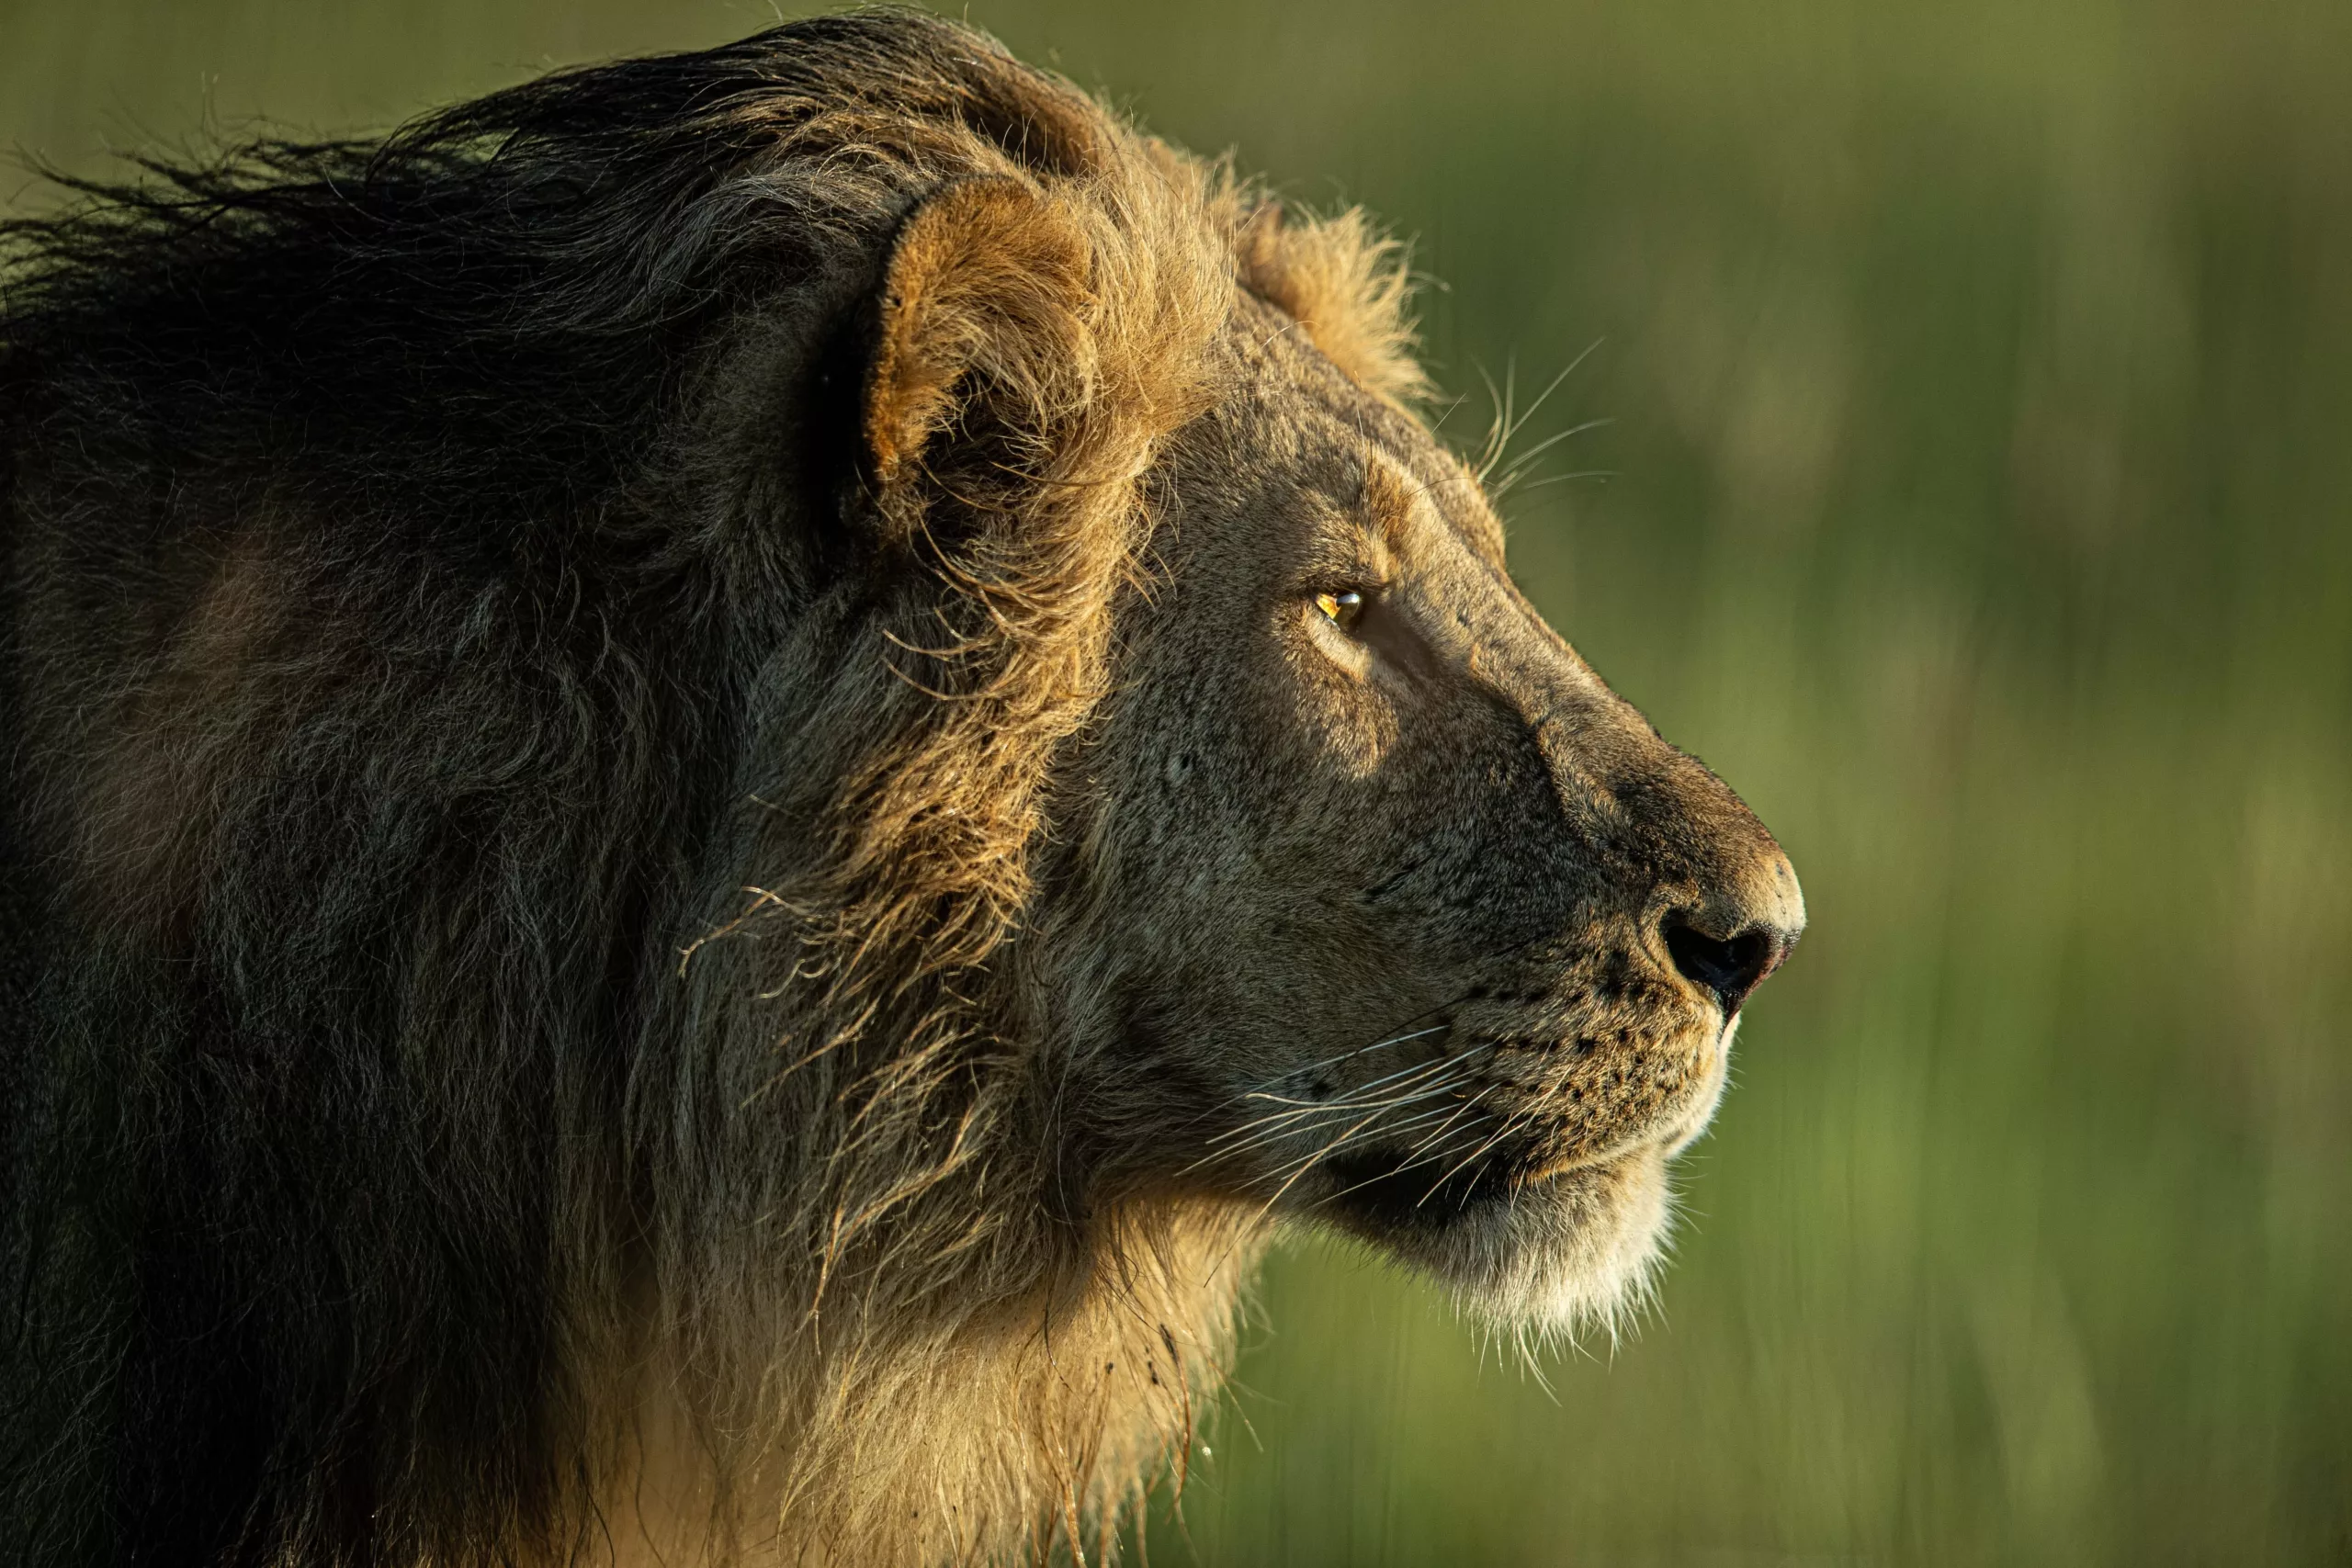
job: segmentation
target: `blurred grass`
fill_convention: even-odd
[[[1230,146],[1303,201],[1365,200],[1419,243],[1431,351],[1456,390],[1512,373],[1524,392],[1600,341],[1530,432],[1613,419],[1559,448],[1551,474],[1606,471],[1512,497],[1515,562],[1537,601],[1618,687],[1740,787],[1783,840],[1806,880],[1814,932],[1744,1026],[1736,1089],[1685,1170],[1686,1213],[1661,1311],[1627,1344],[1544,1362],[1544,1385],[1386,1266],[1315,1243],[1277,1260],[1227,1407],[1149,1555],[1180,1564],[2352,1562],[2352,6],[2309,3],[1759,3],[1103,6],[978,0],[971,15],[1201,150]],[[571,59],[715,41],[772,19],[764,6],[539,0],[322,6],[272,0],[0,0],[0,138],[86,170],[103,152],[244,123],[373,124]],[[1487,412],[1475,397],[1446,427],[1474,440]]]

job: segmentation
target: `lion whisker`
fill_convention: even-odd
[[[1406,1043],[1451,1029],[1452,1023],[1448,1021],[1404,1033],[1390,1036],[1326,1058],[1290,1068],[1262,1082],[1254,1089],[1241,1091],[1231,1098],[1245,1099],[1273,1085],[1347,1061],[1374,1051]]]
[[[1426,1112],[1415,1112],[1402,1122],[1386,1122],[1373,1130],[1382,1134],[1397,1134],[1409,1126],[1419,1126],[1431,1117],[1440,1117],[1446,1112],[1446,1107],[1438,1107]],[[1433,1089],[1423,1096],[1414,1096],[1414,1100],[1404,1100],[1401,1105],[1414,1105],[1421,1100],[1429,1100],[1447,1093],[1453,1093],[1453,1086],[1447,1084],[1443,1089]],[[1245,1148],[1275,1143],[1275,1138],[1261,1138],[1258,1145],[1244,1145]],[[1365,1122],[1373,1122],[1377,1117],[1366,1117],[1358,1120],[1354,1126],[1364,1126]],[[1383,1107],[1383,1110],[1393,1110],[1393,1107]],[[1236,1150],[1227,1148],[1227,1155]],[[1335,1144],[1326,1147],[1336,1147]]]
[[[1524,471],[1528,465],[1550,449],[1577,435],[1612,424],[1615,419],[1610,417],[1600,417],[1579,423],[1545,438],[1512,458],[1498,482],[1507,486],[1514,476]]]
[[[1537,1106],[1521,1108],[1501,1119],[1493,1134],[1441,1175],[1435,1183],[1416,1201],[1416,1208],[1425,1203],[1459,1172],[1489,1152],[1512,1133],[1528,1124],[1534,1110],[1540,1107],[1540,1100]]]
[[[1451,1080],[1408,1096],[1374,1105],[1326,1106],[1283,1113],[1283,1118],[1269,1118],[1238,1130],[1227,1137],[1241,1140],[1214,1147],[1179,1173],[1189,1174],[1209,1165],[1275,1145],[1291,1133],[1312,1132],[1317,1114],[1329,1121],[1363,1111],[1354,1124],[1358,1129],[1394,1111],[1415,1105],[1442,1095],[1458,1092],[1459,1085]],[[1292,1121],[1288,1118],[1301,1119],[1306,1124]],[[1352,1134],[1352,1129],[1340,1141]]]
[[[1430,1121],[1458,1113],[1450,1108],[1440,1107],[1405,1119],[1402,1122],[1387,1122],[1375,1126],[1376,1115],[1361,1118],[1340,1135],[1276,1168],[1273,1174],[1279,1175],[1285,1171],[1295,1171],[1283,1190],[1317,1163],[1329,1157],[1367,1135],[1394,1134],[1426,1124]]]
[[[1261,1220],[1277,1205],[1291,1188],[1319,1163],[1341,1147],[1375,1117],[1366,1117],[1332,1144],[1311,1153],[1295,1163],[1296,1168],[1260,1209],[1257,1218]]]
[[[1408,1153],[1408,1163],[1400,1168],[1409,1168],[1439,1139],[1449,1132],[1453,1122],[1471,1111],[1494,1091],[1497,1086],[1489,1084],[1464,1101],[1443,1126],[1417,1144]]]
[[[1600,346],[1603,339],[1596,338],[1548,383],[1545,389],[1521,412],[1514,411],[1515,365],[1507,368],[1505,386],[1498,392],[1491,378],[1481,368],[1479,372],[1498,410],[1486,445],[1474,469],[1477,481],[1483,486],[1503,457],[1511,440],[1539,411],[1558,388]]]
[[[1482,1042],[1453,1055],[1400,1068],[1326,1101],[1298,1101],[1256,1090],[1245,1097],[1263,1100],[1284,1108],[1259,1116],[1212,1138],[1205,1152],[1177,1173],[1185,1177],[1217,1163],[1276,1145],[1287,1136],[1313,1133],[1321,1122],[1367,1113],[1345,1133],[1307,1158],[1325,1156],[1353,1140],[1369,1122],[1386,1113],[1460,1092],[1462,1078],[1475,1056],[1498,1048],[1496,1042]],[[1428,1124],[1417,1116],[1379,1129],[1393,1132]],[[1361,1098],[1369,1090],[1392,1086],[1397,1091],[1371,1101]],[[1459,1115],[1459,1111],[1442,1108],[1436,1115]]]
[[[1463,1066],[1475,1054],[1494,1048],[1494,1043],[1485,1042],[1449,1055],[1436,1058],[1427,1062],[1411,1064],[1354,1087],[1329,1100],[1311,1103],[1336,1104],[1385,1086],[1397,1079],[1423,1072]],[[1260,1090],[1241,1098],[1253,1098]]]
[[[1316,1200],[1316,1207],[1323,1206],[1376,1181],[1385,1179],[1443,1157],[1442,1152],[1419,1158],[1411,1159],[1398,1166],[1379,1171],[1360,1180],[1336,1190]]]
[[[1404,1124],[1381,1130],[1397,1132],[1442,1117],[1445,1120],[1435,1131],[1417,1143],[1403,1163],[1327,1194],[1316,1201],[1317,1206],[1329,1203],[1375,1180],[1386,1179],[1446,1157],[1446,1149],[1430,1150],[1430,1145],[1445,1135],[1461,1116],[1468,1112],[1497,1086],[1490,1085],[1451,1111],[1442,1110],[1411,1119]]]
[[[1366,1100],[1360,1098],[1364,1089],[1380,1087],[1388,1081],[1377,1080],[1344,1094],[1320,1100],[1301,1100],[1262,1093],[1251,1094],[1249,1099],[1308,1111],[1334,1109],[1367,1109],[1392,1102],[1394,1099]],[[1419,1066],[1414,1070],[1420,1079],[1459,1066],[1458,1059],[1448,1058]],[[1417,1082],[1417,1078],[1408,1077],[1403,1082],[1408,1085]],[[1291,1113],[1286,1111],[1272,1114],[1282,1115]]]
[[[1471,1052],[1419,1066],[1403,1074],[1394,1074],[1344,1095],[1326,1100],[1298,1101],[1270,1096],[1258,1097],[1289,1108],[1256,1117],[1210,1140],[1212,1147],[1229,1154],[1228,1144],[1243,1147],[1266,1141],[1298,1122],[1352,1114],[1360,1111],[1381,1111],[1416,1103],[1455,1088]],[[1403,1077],[1400,1091],[1370,1101],[1360,1097],[1363,1090]]]

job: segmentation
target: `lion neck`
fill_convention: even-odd
[[[599,1564],[918,1562],[983,1560],[1028,1540],[1049,1546],[1057,1534],[1088,1551],[1114,1536],[1172,1461],[1178,1484],[1199,1421],[1223,1377],[1242,1283],[1263,1252],[1264,1228],[1254,1215],[1220,1205],[1136,1204],[1102,1223],[1029,1292],[989,1304],[941,1301],[933,1314],[910,1316],[900,1303],[866,1321],[851,1295],[769,1352],[758,1377],[740,1381],[673,1334],[648,1331],[639,1354],[602,1380],[614,1397],[600,1425],[615,1433],[611,1459],[552,1560]],[[757,1400],[716,1400],[713,1389],[757,1386]]]

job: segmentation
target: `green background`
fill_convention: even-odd
[[[1150,1559],[1183,1564],[2352,1562],[2352,4],[1905,0],[1091,6],[1002,0],[970,15],[1201,151],[1228,147],[1306,203],[1366,202],[1415,241],[1438,376],[1471,397],[1445,431],[1474,445],[1487,418],[1479,371],[1536,389],[1597,342],[1521,440],[1595,420],[1508,502],[1516,565],[1537,601],[1618,688],[1744,791],[1804,877],[1813,933],[1752,1009],[1717,1131],[1685,1160],[1677,1259],[1639,1332],[1530,1365],[1456,1322],[1442,1296],[1365,1257],[1307,1241],[1279,1257],[1178,1515],[1154,1520]],[[757,5],[474,0],[399,6],[220,0],[0,0],[0,138],[67,164],[248,125],[373,126],[559,62],[720,40],[775,19]],[[42,199],[12,175],[0,201]]]

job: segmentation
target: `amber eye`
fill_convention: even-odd
[[[1315,600],[1317,610],[1342,632],[1352,632],[1360,621],[1365,607],[1365,595],[1356,591],[1319,593]]]

